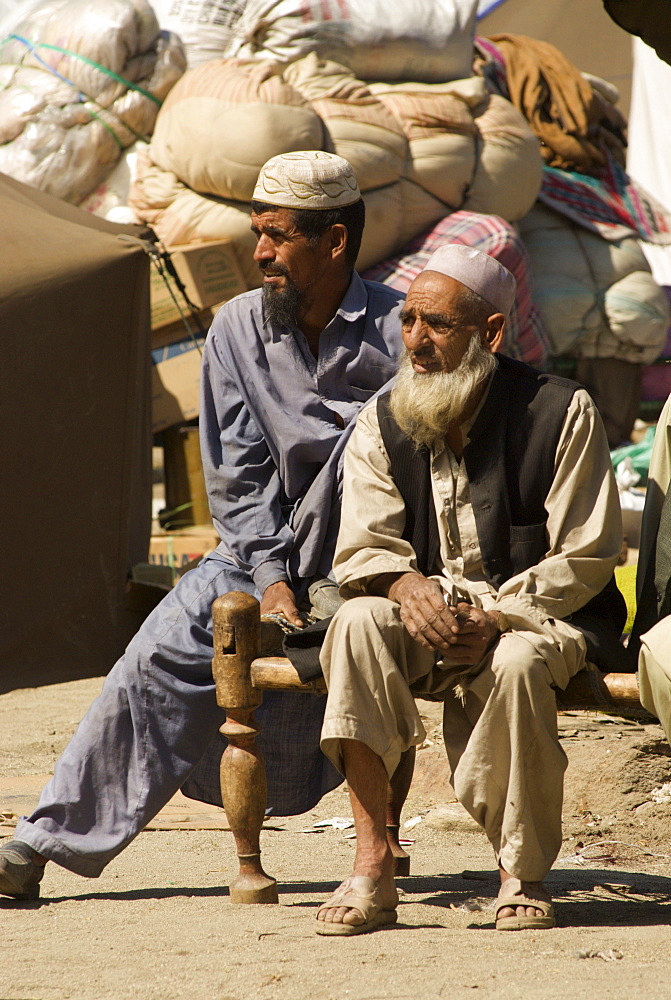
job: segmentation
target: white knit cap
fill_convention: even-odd
[[[260,172],[253,195],[253,200],[264,202],[275,206],[295,209],[326,210],[353,204],[360,199],[361,195],[353,169],[349,162],[340,156],[319,150],[289,152],[276,156],[267,161]]]
[[[423,270],[439,272],[458,281],[480,296],[507,317],[514,302],[516,293],[516,280],[513,274],[493,257],[472,247],[460,244],[446,244],[435,251],[429,259]]]

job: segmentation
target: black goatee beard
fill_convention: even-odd
[[[298,311],[303,299],[303,294],[289,277],[285,270],[275,265],[270,273],[275,274],[282,274],[285,278],[284,287],[280,289],[270,284],[264,284],[262,289],[264,313],[271,324],[294,328],[298,327]]]
[[[399,370],[390,398],[391,411],[400,428],[418,445],[430,446],[437,440],[445,435],[450,424],[458,423],[478,389],[482,387],[496,365],[494,356],[482,347],[479,333],[475,333],[459,365],[454,371],[419,374],[414,371],[408,353],[401,360]]]

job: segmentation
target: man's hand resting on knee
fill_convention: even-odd
[[[496,622],[496,613],[491,614],[463,602],[451,607],[445,603],[443,591],[437,583],[417,573],[386,574],[377,578],[371,588],[372,592],[399,603],[401,619],[412,638],[426,648],[438,652],[454,661],[468,665],[477,664],[501,633]]]
[[[459,632],[451,642],[448,654],[451,660],[468,665],[477,664],[498,638],[501,633],[497,623],[498,613],[490,613],[463,602],[459,602],[456,607],[452,609],[455,613],[460,626]]]
[[[260,609],[261,615],[272,614],[281,614],[292,624],[302,627],[304,623],[300,617],[296,605],[294,593],[286,582],[280,580],[266,588],[262,596]]]

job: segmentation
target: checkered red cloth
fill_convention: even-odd
[[[385,260],[364,272],[361,277],[387,284],[406,293],[414,278],[419,274],[433,252],[445,243],[455,243],[475,247],[498,260],[513,273],[517,282],[516,299],[506,325],[502,353],[540,368],[544,366],[550,353],[550,343],[541,318],[531,298],[529,260],[525,247],[513,226],[500,217],[464,211],[458,211],[443,219],[411,241],[400,255]]]

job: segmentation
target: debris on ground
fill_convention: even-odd
[[[600,950],[594,949],[582,949],[575,952],[575,957],[579,959],[599,958],[607,962],[621,960],[623,957],[623,953],[617,949]]]
[[[352,828],[354,826],[354,822],[353,818],[335,816],[329,819],[316,821],[312,826],[316,829],[331,827],[337,830],[343,830]]]

